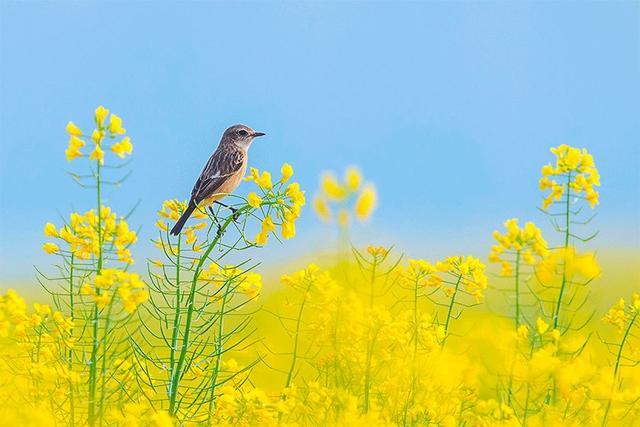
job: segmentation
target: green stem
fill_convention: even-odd
[[[561,285],[553,317],[553,329],[557,329],[559,324],[559,319],[563,295],[566,287],[566,250],[569,246],[570,230],[570,218],[571,210],[570,212],[571,178],[571,172],[569,172],[567,179],[567,190],[565,202],[565,222],[564,239],[565,259],[563,265],[563,269]]]
[[[97,409],[98,411],[99,421],[101,425],[103,420],[104,407],[104,403],[107,392],[106,389],[106,383],[107,377],[106,372],[107,350],[107,340],[108,336],[111,317],[112,310],[115,297],[115,295],[111,297],[111,298],[107,312],[102,340],[103,346],[102,362],[100,372],[101,382],[101,386],[100,403]]]
[[[608,400],[604,415],[602,420],[601,427],[603,427],[606,425],[612,402],[612,395],[618,380],[618,375],[620,366],[620,362],[622,355],[624,347],[631,329],[634,324],[637,317],[639,313],[636,312],[629,323],[624,333],[617,352],[613,375],[613,382],[610,390],[611,395]]]
[[[304,310],[307,300],[307,296],[309,292],[312,285],[312,281],[310,279],[308,284],[303,295],[303,299],[300,306],[298,313],[296,322],[296,326],[294,336],[294,344],[292,352],[292,360],[288,371],[287,378],[285,384],[285,388],[289,387],[293,378],[293,375],[297,361],[297,356],[299,343],[299,339],[300,327],[302,322],[302,318]]]
[[[520,293],[519,286],[520,264],[520,260],[521,254],[519,249],[516,254],[515,269],[515,323],[516,329],[519,325],[520,312],[520,308],[519,293]]]
[[[378,328],[373,335],[371,340],[367,348],[367,361],[365,374],[364,395],[364,405],[363,412],[368,414],[370,396],[371,378],[371,373],[373,353],[379,330]]]
[[[417,377],[416,373],[417,363],[416,365],[419,334],[419,330],[418,323],[419,319],[418,312],[418,287],[419,281],[417,278],[414,283],[413,292],[413,347],[412,370],[412,382],[409,397],[405,405],[403,417],[403,424],[407,424],[408,412],[409,408],[413,406],[415,402],[415,397],[417,385]]]
[[[367,343],[367,362],[365,375],[364,396],[364,413],[367,413],[369,408],[369,400],[371,376],[371,366],[376,337],[378,336],[376,331],[370,343]],[[373,309],[374,304],[375,288],[376,273],[378,260],[376,255],[374,256],[372,265],[370,281],[370,294],[369,296],[370,310]]]
[[[94,303],[94,308],[92,318],[93,327],[92,332],[92,349],[90,361],[89,384],[88,415],[88,422],[90,427],[94,427],[96,422],[95,416],[96,410],[95,404],[97,379],[96,374],[97,356],[99,344],[99,314],[97,306]],[[97,212],[98,222],[97,226],[98,236],[98,252],[96,274],[100,274],[103,262],[102,244],[101,207],[101,184],[100,175],[101,167],[99,159],[95,161],[97,165],[96,174]]]
[[[75,320],[74,293],[73,279],[74,269],[74,255],[72,251],[70,259],[69,293],[70,303],[70,317],[73,323]],[[75,408],[74,389],[72,381],[70,379],[69,384],[70,419],[70,427],[75,426]],[[74,354],[72,348],[69,348],[68,353],[68,369],[71,373],[73,369],[73,360]],[[69,340],[73,341],[73,326],[69,331]]]
[[[216,349],[216,360],[211,380],[210,395],[208,414],[207,425],[211,425],[211,417],[213,413],[216,387],[221,364],[223,349],[224,319],[226,302],[230,293],[229,287],[231,283],[228,280],[227,282],[221,303],[220,312],[220,316],[218,320],[218,328],[215,347]]]
[[[88,417],[88,422],[91,427],[95,426],[95,405],[96,383],[96,365],[99,342],[98,333],[99,335],[99,313],[96,302],[94,305],[92,316],[92,322],[93,326],[92,331],[92,347],[90,359],[89,374],[89,386]]]
[[[378,260],[377,256],[374,256],[372,266],[370,282],[370,308],[373,308],[374,303],[375,289],[376,272],[378,261]]]
[[[181,290],[180,283],[181,261],[181,246],[182,234],[179,234],[176,247],[177,251],[176,260],[176,280],[175,309],[172,335],[170,353],[170,375],[168,387],[168,394],[170,397],[175,386],[173,382],[175,369],[175,358],[177,347],[177,343],[179,331],[181,306]]]
[[[523,411],[523,415],[522,426],[525,427],[527,422],[528,410],[529,401],[530,397],[530,386],[531,385],[527,384],[527,389],[524,407]]]
[[[632,318],[629,324],[626,329],[620,344],[618,352],[616,357],[616,361],[614,371],[614,377],[617,378],[620,366],[620,362],[622,355],[623,350],[632,327],[634,324],[638,316],[638,312],[636,312]]]
[[[173,377],[171,381],[173,387],[170,394],[169,411],[171,415],[175,416],[178,410],[177,400],[179,385],[183,372],[184,364],[185,364],[190,342],[191,326],[195,305],[195,298],[197,286],[197,282],[203,266],[209,255],[218,242],[223,233],[233,220],[233,216],[229,216],[221,226],[220,231],[209,245],[202,256],[197,263],[192,280],[187,302],[187,311],[185,321],[183,337],[180,353],[176,369],[173,373]],[[246,211],[249,207],[243,207],[236,212],[239,213]]]
[[[338,301],[336,309],[334,323],[332,329],[332,340],[333,358],[334,380],[334,385],[337,389],[340,385],[338,368],[339,368],[338,361],[338,327],[340,315],[340,305]]]
[[[451,300],[448,309],[447,316],[445,324],[445,339],[448,334],[448,330],[452,312],[455,303],[455,299],[461,282],[462,276],[462,274],[460,274],[455,285],[454,292],[451,298]]]

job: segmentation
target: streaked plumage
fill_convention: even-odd
[[[189,217],[196,208],[208,206],[234,191],[242,181],[248,164],[248,149],[255,137],[264,135],[264,133],[256,132],[244,125],[234,125],[226,130],[216,150],[206,164],[192,190],[190,201],[185,211],[172,229],[171,234],[178,235]]]

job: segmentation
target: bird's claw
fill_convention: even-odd
[[[239,218],[240,214],[239,210],[235,208],[230,208],[232,212],[232,218],[234,222],[237,222]]]

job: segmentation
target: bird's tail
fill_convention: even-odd
[[[180,233],[186,222],[196,207],[196,205],[192,200],[185,211],[178,220],[172,229],[171,228],[170,234],[176,236]]]

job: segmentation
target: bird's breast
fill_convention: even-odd
[[[231,193],[237,189],[245,175],[247,166],[247,161],[246,156],[240,169],[235,173],[229,176],[219,188],[210,196],[202,200],[199,204],[199,206],[205,206],[209,205]]]

